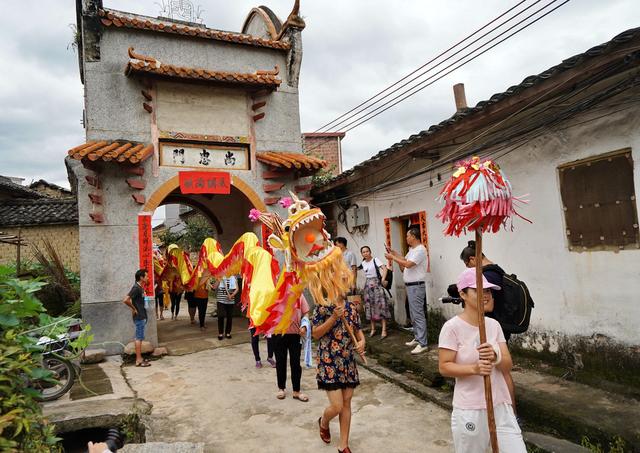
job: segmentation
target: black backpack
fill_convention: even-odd
[[[523,281],[519,280],[515,274],[508,274],[498,266],[492,267],[491,271],[502,273],[501,291],[497,291],[496,304],[491,317],[497,320],[501,325],[504,332],[510,334],[517,334],[525,332],[529,326],[531,314],[534,304],[527,286]],[[483,270],[488,270],[486,265]]]

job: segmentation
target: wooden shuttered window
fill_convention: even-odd
[[[633,176],[633,163],[630,149],[626,149],[563,165],[558,168],[561,194],[564,210],[569,250],[581,251],[586,250],[606,250],[632,248],[640,248],[640,242]]]

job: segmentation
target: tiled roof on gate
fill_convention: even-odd
[[[0,226],[4,227],[15,226],[43,225],[58,224],[78,224],[78,216],[77,202],[76,198],[59,199],[43,198],[31,200],[20,199],[0,201]]]
[[[456,113],[451,117],[418,133],[396,143],[350,169],[325,182],[321,187],[343,180],[357,171],[383,159],[406,146],[416,142],[483,111],[489,107],[503,101],[547,80],[575,67],[594,57],[610,53],[620,45],[635,39],[640,39],[640,27],[622,32],[607,42],[589,49],[585,52],[569,58],[539,74],[526,77],[520,84],[509,87],[506,91],[492,95],[488,100],[481,101],[475,106]]]
[[[99,13],[103,25],[108,27],[113,26],[168,33],[242,44],[261,47],[285,50],[290,49],[291,44],[286,41],[266,39],[239,33],[222,31],[208,28],[203,26],[192,26],[153,18],[109,9],[101,9]]]
[[[0,192],[5,193],[14,198],[44,198],[44,196],[38,192],[27,187],[15,183],[8,178],[0,176]]]
[[[125,74],[128,75],[139,73],[146,73],[164,77],[205,81],[209,81],[217,83],[226,83],[248,85],[253,85],[275,89],[280,85],[281,80],[276,77],[279,72],[277,64],[274,70],[260,70],[253,73],[246,73],[228,72],[178,66],[163,63],[154,58],[136,53],[132,47],[129,47],[129,54],[130,60],[125,69]]]
[[[311,156],[300,153],[274,152],[260,152],[256,154],[257,160],[265,164],[278,168],[315,170],[319,170],[327,166],[327,161]]]
[[[74,159],[79,160],[87,159],[89,161],[114,161],[118,163],[133,164],[138,164],[142,162],[152,155],[154,150],[153,145],[147,144],[143,144],[121,141],[90,141],[69,150],[68,155]]]

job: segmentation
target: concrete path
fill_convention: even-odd
[[[315,388],[315,369],[303,370],[302,390],[310,396],[311,402],[303,403],[292,399],[289,391],[286,400],[275,399],[276,387],[275,369],[267,367],[256,370],[249,343],[228,346],[187,355],[166,357],[147,368],[125,367],[124,372],[136,395],[154,406],[148,421],[147,442],[205,442],[205,452],[226,453],[257,451],[262,453],[301,452],[335,452],[337,448],[338,425],[336,419],[331,425],[334,441],[328,447],[318,438],[317,421],[327,401],[324,393]],[[361,386],[356,389],[353,404],[353,417],[350,445],[354,452],[452,452],[449,412],[408,393],[361,368]],[[261,341],[262,351],[267,346]]]

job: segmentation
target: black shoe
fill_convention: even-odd
[[[223,340],[224,336],[223,338],[223,335],[219,334],[221,335],[218,335],[218,340]]]

